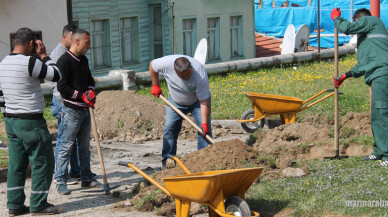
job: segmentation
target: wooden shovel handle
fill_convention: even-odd
[[[338,87],[336,87],[334,91],[335,95],[335,113],[334,122],[335,126],[334,139],[335,156],[338,156],[339,158],[339,112],[338,91]],[[335,28],[334,37],[335,42],[334,55],[334,67],[335,77],[337,77],[339,76],[338,67],[338,30],[339,29]]]
[[[99,138],[97,130],[97,126],[95,121],[94,112],[92,108],[90,107],[89,106],[89,110],[91,118],[91,122],[92,128],[96,143],[98,156],[100,164],[103,180],[103,184],[106,185],[108,184],[107,179],[106,173],[105,169],[102,155],[101,150]]]
[[[158,96],[168,105],[183,118],[191,124],[199,133],[203,134],[203,132],[201,128],[199,127],[191,120],[184,114],[178,109],[162,95]],[[205,135],[206,139],[212,144],[214,144],[215,143],[213,139],[208,135]]]

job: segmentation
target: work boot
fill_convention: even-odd
[[[21,208],[17,209],[9,209],[9,216],[17,216],[27,214],[30,212],[29,209],[30,208],[24,205]]]
[[[33,216],[50,215],[56,214],[60,213],[63,209],[63,207],[55,206],[52,204],[47,204],[49,205],[45,208],[41,210],[37,211],[35,211],[31,212],[32,217]]]
[[[71,193],[70,189],[69,191],[66,184],[58,184],[56,185],[58,193],[62,195],[69,195]]]
[[[380,160],[376,165],[376,166],[381,167],[388,168],[388,161],[386,160],[381,160],[383,161]]]
[[[100,185],[101,185],[101,183],[94,179],[91,181],[82,181],[81,183],[81,187],[84,188],[91,188],[96,187]]]
[[[166,161],[166,168],[169,169],[177,167],[176,166],[176,162],[172,159],[168,158]]]
[[[365,157],[364,156],[364,161],[379,160],[382,158],[377,157],[373,154],[370,155]]]

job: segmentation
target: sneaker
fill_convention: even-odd
[[[26,214],[30,213],[29,209],[30,208],[24,205],[21,208],[17,209],[9,209],[9,216],[17,216]]]
[[[380,160],[376,165],[376,166],[381,167],[383,167],[388,168],[388,161],[386,160],[381,160],[383,161]]]
[[[166,168],[168,168],[168,169],[176,167],[176,162],[172,159],[168,158],[166,161]]]
[[[31,215],[34,216],[47,215],[51,215],[60,213],[63,209],[63,207],[54,206],[53,204],[47,204],[49,205],[45,208],[41,210],[37,211],[35,211],[31,212]]]
[[[82,179],[78,178],[75,178],[71,177],[70,179],[69,177],[67,184],[69,185],[73,185],[78,184],[78,182]]]
[[[67,189],[67,185],[65,184],[58,184],[56,185],[58,193],[62,195],[68,195],[72,192],[71,191]]]
[[[94,179],[91,181],[82,181],[81,183],[81,187],[84,188],[93,188],[98,186],[102,184],[101,183]]]
[[[364,161],[379,160],[381,160],[373,154],[371,154],[371,155],[364,157]]]

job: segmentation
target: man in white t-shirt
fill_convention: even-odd
[[[159,73],[162,73],[167,83],[169,91],[168,100],[185,114],[191,113],[195,120],[197,125],[201,124],[204,134],[198,134],[198,150],[207,147],[209,143],[204,137],[207,134],[211,136],[211,105],[209,83],[207,73],[203,65],[193,58],[183,55],[171,55],[153,60],[150,64],[149,68],[152,84],[151,94],[158,98],[162,91],[159,85]],[[168,105],[166,111],[166,116],[163,134],[162,165],[166,167],[167,154],[176,155],[177,145],[177,140],[182,124],[183,118],[173,110]]]

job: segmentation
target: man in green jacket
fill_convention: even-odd
[[[337,29],[346,34],[357,34],[357,56],[358,64],[353,67],[350,71],[338,77],[333,79],[334,86],[339,87],[346,78],[353,77],[357,78],[363,76],[365,77],[365,83],[370,86],[372,90],[371,111],[371,118],[372,132],[375,139],[373,147],[373,153],[364,159],[367,160],[378,160],[377,166],[388,168],[388,32],[382,20],[377,17],[371,15],[370,11],[366,9],[360,9],[356,11],[353,17],[354,21],[352,23],[341,17],[341,11],[336,8],[332,10],[331,16]]]

